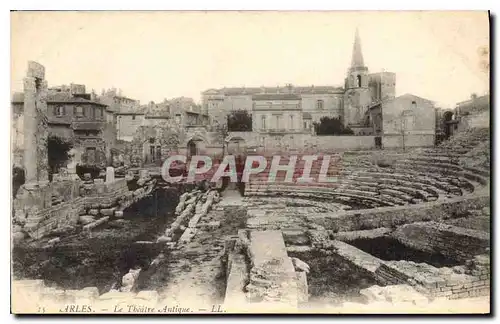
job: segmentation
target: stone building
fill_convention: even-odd
[[[49,134],[62,138],[72,143],[74,149],[78,151],[82,159],[81,164],[98,165],[106,165],[111,157],[111,148],[115,143],[116,138],[114,130],[114,126],[112,122],[111,112],[107,110],[107,106],[104,104],[92,99],[92,94],[86,93],[84,85],[71,84],[70,86],[63,86],[53,87],[47,90],[46,99],[47,110],[46,113]],[[24,115],[24,123],[27,117],[24,110],[26,98],[26,91],[23,93],[14,93],[12,99],[13,115],[15,121]],[[20,141],[19,136],[16,136],[16,142]]]
[[[107,123],[113,123],[116,134],[116,138],[119,140],[126,140],[130,141],[137,127],[142,124],[143,121],[141,117],[141,113],[139,108],[140,104],[139,100],[132,99],[122,95],[120,90],[113,88],[106,90],[102,90],[102,94],[98,97],[98,101],[108,106],[107,109],[110,113],[107,118]]]
[[[365,135],[376,135],[377,146],[391,147],[414,146],[434,146],[436,127],[435,129],[436,122],[435,107],[432,101],[410,94],[406,94],[393,98],[385,99],[370,106],[364,116],[364,127]]]
[[[468,129],[473,128],[485,128],[489,127],[490,123],[490,93],[480,96],[475,95],[477,94],[472,94],[470,99],[468,100],[457,103],[455,111],[456,120],[460,120],[457,129],[459,131]]]
[[[301,132],[304,130],[302,118],[302,112],[300,104],[301,98],[300,96],[292,93],[288,94],[257,94],[251,97],[254,102],[252,123],[253,121],[252,129],[258,132],[264,133],[295,132]]]
[[[208,113],[213,120],[223,120],[233,110],[245,110],[252,114],[257,131],[267,131],[272,123],[280,122],[279,128],[283,131],[294,133],[298,131],[309,131],[311,123],[318,122],[323,116],[339,118],[359,135],[365,133],[365,114],[370,106],[377,102],[395,97],[396,75],[390,72],[370,73],[364,63],[359,34],[356,30],[351,63],[346,75],[344,87],[328,86],[295,86],[288,84],[284,87],[249,87],[210,89],[202,92],[202,110]],[[295,105],[299,108],[294,110],[293,117],[290,117],[289,104]],[[266,128],[262,127],[264,118],[266,122]],[[267,101],[266,97],[272,98]]]
[[[146,105],[136,105],[122,106],[115,112],[116,120],[117,138],[122,141],[131,142],[139,128],[143,126],[152,126],[164,124],[165,121],[171,121],[183,128],[196,127],[204,127],[209,125],[208,115],[202,113],[200,106],[195,104],[193,99],[184,97],[168,100],[166,99],[160,103],[150,102]]]

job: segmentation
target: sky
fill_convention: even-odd
[[[21,91],[28,61],[33,60],[44,65],[49,86],[73,83],[86,85],[88,92],[94,88],[98,94],[104,88],[120,88],[125,96],[146,102],[184,96],[200,101],[202,91],[212,88],[251,86],[318,85],[342,86],[351,60],[355,29],[359,29],[365,64],[371,72],[389,71],[396,73],[396,95],[410,93],[435,101],[441,108],[452,108],[459,101],[467,100],[472,93],[483,94],[489,91],[489,74],[481,68],[480,48],[489,46],[489,22],[487,12],[416,11],[412,12],[345,12],[333,11],[301,12],[108,12],[38,12],[11,12],[11,91]]]

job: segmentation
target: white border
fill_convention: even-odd
[[[174,3],[162,4],[158,1],[143,0],[139,1],[124,0],[113,2],[98,0],[87,0],[83,2],[71,2],[59,0],[55,1],[17,0],[9,6],[7,0],[0,3],[2,8],[1,15],[3,25],[0,31],[3,45],[0,50],[4,64],[2,64],[2,98],[4,103],[0,120],[3,124],[0,137],[5,158],[0,160],[5,171],[2,178],[1,193],[1,205],[4,209],[3,218],[4,226],[2,226],[4,241],[2,245],[2,260],[10,260],[10,251],[8,238],[10,238],[10,144],[10,53],[9,49],[10,39],[10,10],[491,10],[498,15],[498,0],[453,1],[421,0],[412,2],[380,0],[376,1],[365,0],[336,2],[313,0],[302,1],[292,0],[284,1],[262,0],[241,1],[229,0],[184,0]],[[17,320],[10,313],[10,263],[3,262],[2,271],[2,277],[4,281],[2,299],[2,323],[11,322]],[[349,319],[355,322],[386,322],[387,318],[364,318]],[[92,320],[95,322],[110,323],[117,323],[124,318],[115,319],[107,317]],[[277,319],[253,318],[259,321],[289,321],[291,318]],[[54,320],[50,318],[32,318],[22,320],[26,322],[33,322],[41,320]],[[126,321],[143,322],[145,318],[131,317]],[[437,319],[421,318],[420,320],[430,323],[437,322]],[[75,319],[61,318],[75,323],[82,322],[82,318]],[[223,318],[204,318],[203,321],[217,321]],[[500,125],[498,113],[492,125]],[[345,317],[333,317],[324,320],[331,320],[346,319]],[[494,231],[498,233],[498,219]],[[497,107],[498,100],[494,101],[493,107]],[[493,200],[498,201],[497,191]],[[301,318],[301,321],[308,321],[311,319]],[[187,318],[187,323],[195,320]],[[403,318],[393,318],[398,322]],[[490,91],[496,93],[497,87]],[[447,320],[456,321],[455,317]],[[494,148],[498,150],[497,141]],[[467,321],[475,321],[471,317]],[[168,321],[175,320],[169,317]],[[494,269],[498,269],[497,263]]]

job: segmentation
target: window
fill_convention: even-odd
[[[161,160],[161,146],[157,146],[156,149],[156,158],[157,160]]]
[[[304,129],[307,129],[307,122],[303,122],[303,125]]]
[[[411,102],[412,108],[413,109],[417,108],[416,107],[416,102],[414,101]]]
[[[155,138],[151,137],[150,139],[149,137],[149,143],[153,144],[154,142],[155,144]]]
[[[57,116],[61,116],[65,115],[65,111],[64,106],[56,106],[55,108],[54,115]]]
[[[156,157],[155,154],[155,147],[156,146],[152,145],[150,147],[150,161],[153,162],[154,162]]]
[[[82,106],[78,106],[74,107],[74,115],[77,117],[83,117],[85,115],[84,110]]]
[[[281,116],[277,115],[276,116],[276,129],[280,129],[281,120]]]
[[[101,108],[99,108],[99,116],[102,117],[103,117],[104,113],[103,115],[103,109]]]
[[[292,115],[290,115],[290,129],[294,129],[294,116]]]
[[[136,118],[136,116],[134,114],[132,117],[132,120],[135,120]]]
[[[261,118],[262,124],[262,129],[266,129],[266,116],[262,116]]]
[[[356,87],[361,87],[361,75],[357,75],[356,82]]]
[[[324,101],[322,100],[317,100],[316,105],[318,110],[323,110],[324,108]]]

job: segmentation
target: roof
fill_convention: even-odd
[[[104,122],[73,122],[72,128],[75,130],[95,130],[102,129],[104,125]]]
[[[356,28],[354,44],[353,43],[353,48],[351,64],[351,68],[364,67],[364,63],[361,46],[361,43],[358,29]]]
[[[408,93],[406,93],[406,94],[392,98],[386,99],[372,103],[369,107],[369,109],[375,108],[381,104],[383,104],[391,102],[398,99],[406,97],[417,98],[423,101],[425,101],[431,104],[435,103],[431,100],[427,99]]]
[[[95,101],[73,96],[68,92],[48,92],[47,97],[47,103],[63,103],[86,104],[92,104],[100,106],[107,107],[108,105]],[[13,94],[11,102],[14,103],[24,103],[24,93],[20,92],[17,92]]]
[[[119,111],[116,111],[116,115],[144,115],[146,111],[147,107],[148,106],[143,105],[142,106],[128,107],[130,106],[121,107],[123,108]]]
[[[239,95],[249,95],[264,94],[289,93],[291,89],[293,93],[298,94],[318,94],[337,93],[345,91],[342,87],[328,86],[292,86],[291,88],[284,86],[286,87],[235,87],[215,89],[209,89],[201,93],[206,95],[211,94],[217,94],[230,96]]]
[[[489,110],[490,108],[490,98],[489,94],[481,96],[474,98],[476,99],[471,99],[457,103],[457,106],[461,112],[474,111]]]
[[[252,98],[254,100],[301,100],[301,96],[296,94],[259,94],[257,95],[253,95]]]

